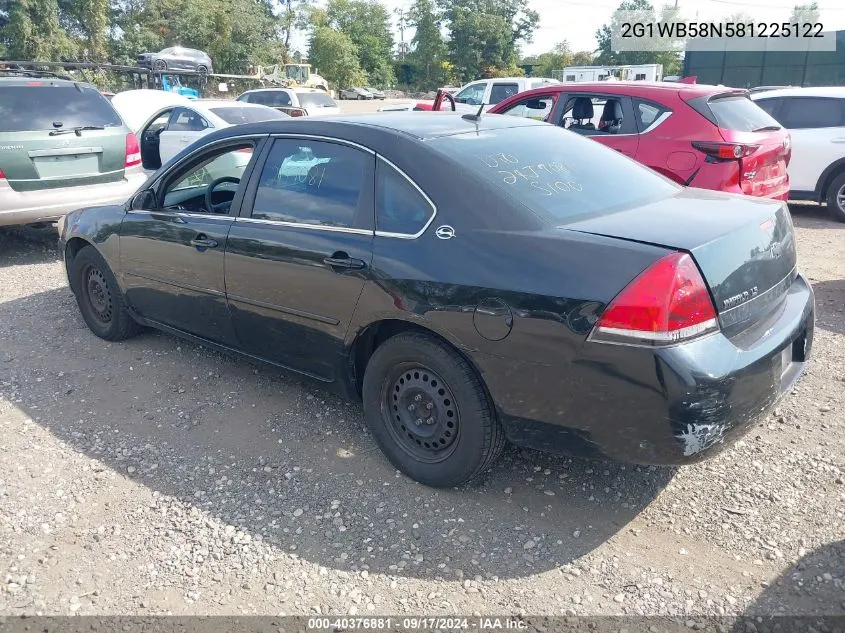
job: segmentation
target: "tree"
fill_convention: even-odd
[[[641,16],[637,21],[648,22],[657,22],[656,13],[652,4],[647,0],[624,0],[615,11],[610,21],[595,32],[598,45],[596,63],[604,65],[618,65],[663,64],[664,75],[675,74],[680,65],[679,53],[671,50],[659,51],[641,50],[613,51],[612,35],[621,33],[623,22],[627,21],[624,12],[636,12]],[[680,21],[675,11],[670,7],[664,7],[661,16],[661,21]]]
[[[537,56],[533,62],[535,64],[531,75],[541,77],[554,77],[555,72],[563,69],[564,67],[572,65],[572,54],[570,50],[568,42],[564,40],[556,45],[552,51],[543,53]]]
[[[458,79],[465,82],[482,77],[502,74],[521,74],[517,66],[519,42],[530,42],[539,21],[539,14],[525,6],[521,0],[436,0],[450,31],[450,38],[448,43],[449,57]]]
[[[802,23],[806,22],[813,23],[819,22],[820,18],[820,9],[818,3],[814,1],[808,4],[803,4],[795,5],[793,9],[790,18],[790,23]]]
[[[310,6],[308,0],[280,0],[283,6],[283,9],[280,21],[280,25],[283,35],[283,39],[286,56],[286,61],[290,61],[291,57],[290,42],[293,31],[298,30],[305,30],[307,27],[307,17]]]
[[[25,60],[46,61],[68,59],[75,56],[75,46],[60,25],[58,0],[15,0],[9,4],[8,21],[0,33],[0,37],[3,41],[7,50],[7,55],[15,59]]]
[[[331,83],[337,86],[347,86],[362,85],[366,83],[366,76],[359,64],[359,51],[348,34],[325,25],[314,27],[309,46],[309,61],[313,67],[318,67],[322,75]]]
[[[586,51],[581,51],[573,53],[571,61],[571,65],[575,66],[582,65],[592,65],[594,62],[594,56],[592,52]]]
[[[445,83],[445,75],[443,63],[447,55],[447,49],[439,25],[432,0],[417,0],[410,10],[410,25],[417,29],[411,43],[411,51],[408,57],[420,86],[424,91],[435,88]]]

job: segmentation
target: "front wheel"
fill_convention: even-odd
[[[363,404],[367,423],[381,449],[395,467],[416,481],[434,487],[451,487],[467,483],[487,470],[501,454],[504,447],[504,435],[492,404],[477,373],[462,356],[433,337],[422,333],[405,333],[391,338],[376,349],[366,368],[363,383]]]
[[[161,72],[167,70],[167,64],[164,60],[158,59],[153,62],[152,67],[154,71]]]
[[[835,177],[828,188],[827,203],[828,213],[835,219],[841,222],[845,222],[845,172]]]
[[[71,267],[72,288],[83,318],[90,330],[99,337],[109,341],[117,341],[126,339],[136,334],[140,328],[130,315],[115,277],[100,253],[93,246],[84,246],[72,260]]]

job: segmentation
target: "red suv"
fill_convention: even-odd
[[[681,184],[701,188],[786,200],[790,191],[787,169],[791,154],[789,133],[749,98],[747,91],[722,87],[677,83],[602,82],[551,85],[517,94],[497,104],[488,113],[537,118],[590,137],[631,157]]]

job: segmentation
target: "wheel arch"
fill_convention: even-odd
[[[822,173],[817,183],[815,193],[818,202],[824,201],[827,197],[829,187],[833,180],[839,175],[845,172],[845,156],[830,164]]]
[[[84,247],[89,246],[96,248],[93,243],[88,240],[78,236],[74,236],[69,239],[65,245],[63,255],[66,273],[68,280],[69,287],[75,292],[75,288],[73,286],[73,280],[70,273],[72,261]]]
[[[425,324],[398,318],[389,317],[374,321],[359,330],[349,346],[347,373],[347,381],[350,393],[357,398],[361,397],[363,377],[368,362],[377,348],[391,338],[403,333],[417,333],[429,335],[448,347],[463,358],[477,374],[488,398],[493,402],[488,386],[478,365],[467,351],[459,342],[449,335],[439,332]]]

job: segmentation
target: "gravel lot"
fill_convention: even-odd
[[[677,470],[632,467],[608,462],[565,459],[514,449],[482,483],[468,489],[436,491],[411,482],[391,469],[364,428],[360,407],[332,397],[310,383],[153,332],[116,345],[90,335],[68,289],[51,230],[0,230],[0,614],[439,614],[659,614],[689,616],[783,612],[845,615],[845,225],[832,223],[816,206],[794,207],[801,264],[815,286],[818,314],[814,357],[805,376],[772,415],[734,447],[711,461]]]

